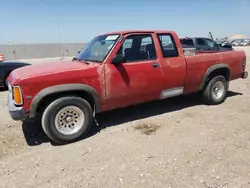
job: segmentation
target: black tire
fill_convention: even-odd
[[[93,123],[93,114],[92,109],[90,105],[87,101],[82,98],[74,96],[68,96],[66,97],[62,97],[56,100],[49,104],[45,110],[42,115],[41,124],[42,122],[42,127],[45,133],[49,138],[50,139],[56,143],[61,144],[72,142],[76,140],[78,138],[82,136],[86,136],[91,127]],[[82,125],[78,131],[72,134],[64,134],[57,129],[55,121],[58,112],[62,109],[68,106],[72,106],[76,107],[81,110],[84,115],[84,121]]]
[[[226,98],[227,90],[228,92],[229,83],[225,78],[225,77],[221,75],[217,75],[219,76],[216,76],[209,81],[205,88],[202,92],[202,99],[205,104],[210,105],[216,105],[222,103]],[[221,96],[217,98],[213,95],[213,87],[214,87],[216,83],[217,83],[219,82],[223,83],[223,91]]]

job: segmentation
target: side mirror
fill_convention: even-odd
[[[115,64],[121,63],[125,62],[125,59],[123,55],[121,54],[117,54],[113,59],[112,63]]]

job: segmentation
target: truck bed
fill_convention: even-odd
[[[210,67],[215,66],[220,66],[220,64],[223,64],[229,67],[232,72],[230,74],[230,80],[233,80],[238,78],[241,77],[242,71],[242,63],[244,60],[245,55],[244,52],[240,51],[229,51],[227,52],[210,53],[206,54],[200,54],[189,56],[185,56],[186,62],[187,75],[186,76],[186,82],[185,93],[190,93],[194,92],[198,90],[206,73]]]

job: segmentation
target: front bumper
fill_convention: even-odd
[[[245,70],[242,74],[242,78],[244,79],[248,78],[248,72],[246,71]]]
[[[9,113],[12,119],[16,121],[22,120],[20,121],[22,121],[26,119],[25,111],[24,111],[23,107],[19,107],[15,106],[14,102],[12,98],[11,92],[9,92],[8,99],[8,107]]]

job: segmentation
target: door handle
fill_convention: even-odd
[[[159,63],[153,63],[153,67],[156,68],[160,67],[159,66]]]

